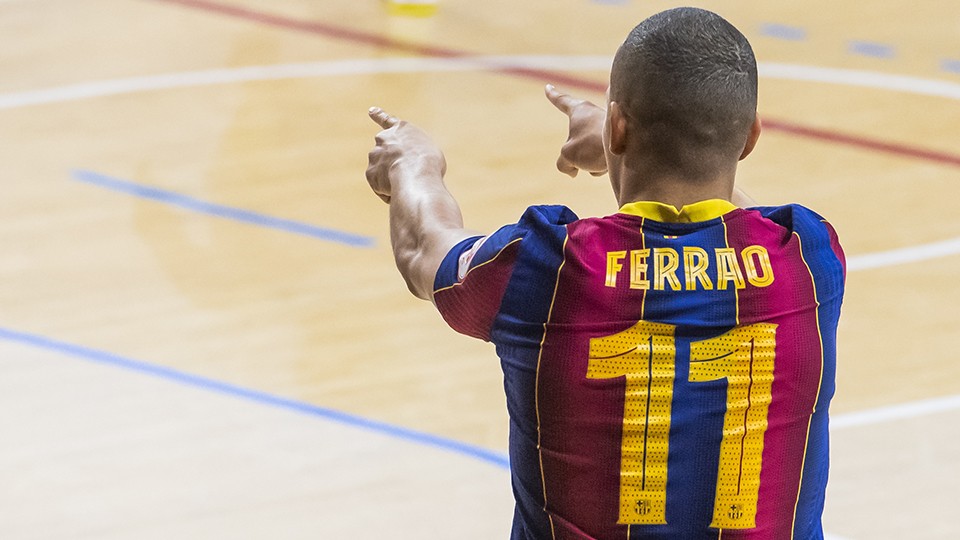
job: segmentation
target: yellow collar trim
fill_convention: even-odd
[[[719,217],[738,208],[729,201],[718,199],[710,199],[683,206],[679,211],[674,206],[659,202],[651,201],[641,201],[624,204],[620,209],[619,213],[642,217],[661,222],[684,223],[690,223],[708,221]]]

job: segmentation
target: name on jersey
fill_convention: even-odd
[[[666,290],[681,291],[743,289],[750,285],[757,287],[766,287],[774,283],[774,274],[767,249],[759,245],[751,245],[738,252],[733,248],[714,248],[711,253],[704,248],[689,246],[683,248],[682,253],[672,248],[654,248],[607,252],[605,285],[612,288],[629,285],[630,289],[649,290]]]

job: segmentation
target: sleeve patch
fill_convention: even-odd
[[[483,237],[476,242],[471,249],[461,254],[458,261],[458,266],[457,277],[458,281],[462,281],[465,277],[470,268],[470,266],[474,258],[489,237]]]

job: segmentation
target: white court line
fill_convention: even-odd
[[[960,100],[960,84],[948,81],[866,71],[766,62],[758,63],[760,77],[766,78],[813,82],[868,88]]]
[[[954,395],[900,404],[833,416],[830,419],[830,433],[848,428],[868,426],[894,421],[911,419],[927,415],[960,410],[960,395]],[[824,540],[849,540],[836,535],[824,534]]]
[[[24,92],[0,95],[0,110],[73,101],[101,97],[170,89],[273,80],[385,73],[408,73],[430,71],[464,71],[476,69],[476,66],[460,64],[452,60],[442,59],[403,58],[399,59],[382,59],[346,60],[328,62],[257,66],[176,73],[90,82]]]
[[[845,428],[868,426],[893,421],[910,419],[933,414],[960,410],[960,395],[953,395],[899,404],[839,415],[830,417],[830,430],[847,429]]]
[[[407,58],[359,59],[218,69],[99,81],[0,95],[0,110],[159,90],[273,80],[395,73],[454,72],[516,68],[563,69],[583,71],[595,69],[609,69],[610,59],[606,57],[589,56],[583,57],[541,56],[532,57],[487,56],[464,58]]]
[[[519,68],[576,71],[608,71],[612,60],[607,56],[527,56],[485,56],[450,58],[405,58],[359,59],[218,69],[99,81],[0,95],[0,109],[7,109],[132,93],[178,88],[270,80],[370,74],[460,71]],[[840,69],[790,64],[761,62],[759,66],[760,77],[869,88],[960,100],[960,84],[947,81],[858,70]]]
[[[455,58],[398,58],[345,60],[208,70],[99,81],[0,95],[0,110],[143,92],[181,88],[273,80],[371,74],[467,71],[518,68],[577,71],[608,71],[611,61],[610,56],[478,56]],[[960,100],[960,84],[946,81],[857,70],[762,62],[758,64],[761,77],[867,88]],[[869,254],[852,256],[847,259],[848,271],[852,272],[892,266],[960,254],[960,237],[931,243]]]
[[[881,252],[852,256],[847,259],[847,271],[858,271],[879,268],[944,257],[960,253],[960,237],[947,240]]]

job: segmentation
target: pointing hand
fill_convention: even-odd
[[[547,85],[545,89],[546,96],[555,107],[569,117],[569,132],[568,139],[561,149],[557,164],[558,170],[575,178],[580,170],[585,170],[596,177],[607,173],[606,157],[603,146],[602,135],[606,113],[604,109],[586,100],[575,98],[559,91],[552,85]]]

